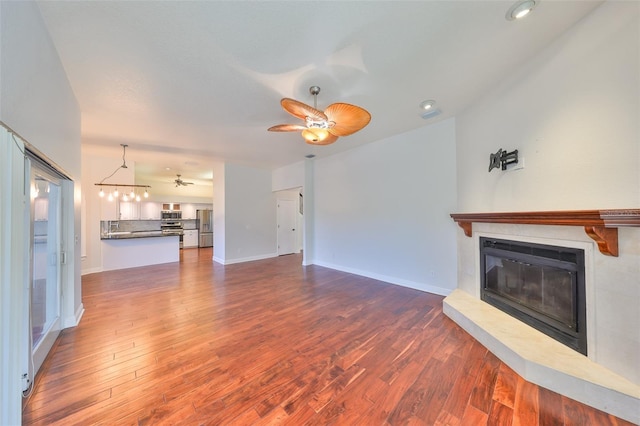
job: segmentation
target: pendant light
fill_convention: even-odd
[[[123,156],[122,154],[123,164],[116,169],[113,173],[103,179],[99,183],[95,183],[96,186],[100,186],[99,196],[102,198],[105,194],[103,187],[109,187],[116,188],[107,196],[108,202],[118,198],[120,194],[118,187],[130,188],[130,192],[123,191],[123,201],[133,200],[140,201],[140,197],[136,195],[135,188],[145,188],[144,198],[148,198],[149,194],[147,189],[152,187],[147,185],[105,183],[103,182],[114,176],[119,170],[128,168],[126,161],[126,152],[127,144],[120,144],[123,148]]]

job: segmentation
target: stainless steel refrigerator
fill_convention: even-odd
[[[196,210],[196,226],[199,232],[199,247],[213,247],[213,210]]]

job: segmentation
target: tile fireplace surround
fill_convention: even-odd
[[[452,214],[453,219],[460,225],[461,230],[458,234],[458,288],[444,300],[444,312],[526,380],[634,423],[640,424],[640,274],[640,209],[628,210],[604,210],[541,212]],[[584,250],[587,312],[587,356],[582,355],[486,303],[480,300],[479,237],[485,237],[577,248]]]

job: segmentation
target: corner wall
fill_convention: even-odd
[[[214,260],[223,264],[229,264],[261,259],[277,256],[276,199],[272,189],[272,172],[265,170],[225,163],[214,168]]]
[[[457,286],[456,269],[456,226],[448,215],[456,209],[455,122],[453,118],[328,157],[314,160],[314,252],[312,263],[442,295],[448,294]]]

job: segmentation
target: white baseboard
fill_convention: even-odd
[[[454,289],[445,288],[408,280],[400,278],[357,269],[320,261],[314,261],[309,263],[324,267],[374,279],[392,284],[414,289],[443,296],[448,296]]]
[[[89,274],[103,272],[103,268],[101,267],[97,267],[95,268],[82,269],[81,274],[83,276]]]
[[[214,261],[223,265],[227,265],[247,262],[271,258],[278,257],[278,253],[271,253],[269,254],[261,255],[242,258],[230,259],[226,259],[224,260],[214,256],[213,259]]]
[[[70,317],[65,318],[63,326],[63,328],[67,328],[74,327],[78,325],[85,311],[82,303],[81,302],[73,316],[68,316]]]

